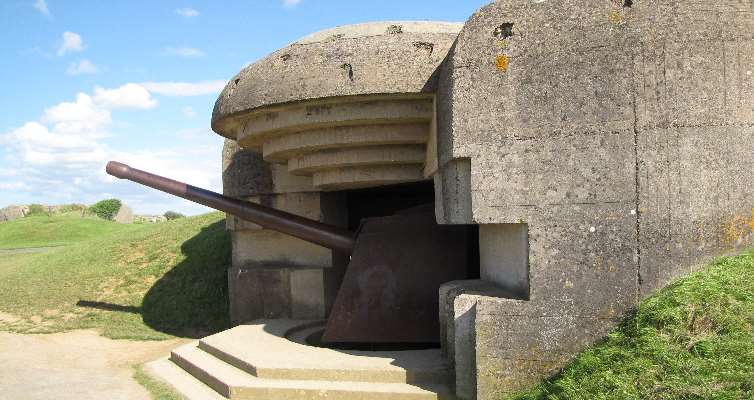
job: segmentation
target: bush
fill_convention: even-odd
[[[86,206],[82,204],[64,204],[66,205],[61,205],[57,210],[61,213],[82,212],[87,210],[87,206]]]
[[[45,206],[38,204],[33,204],[29,205],[29,211],[26,216],[42,215],[46,215],[47,213],[47,209]]]
[[[177,212],[171,211],[167,211],[166,213],[165,211],[164,217],[168,220],[174,220],[182,218],[184,218],[186,217],[182,214]]]
[[[106,220],[113,220],[116,215],[120,209],[122,204],[120,200],[116,199],[106,199],[108,200],[103,200],[96,203],[89,208],[89,211],[93,213],[99,217]]]

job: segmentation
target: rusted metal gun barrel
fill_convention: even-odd
[[[355,243],[354,236],[350,231],[275,209],[236,199],[130,167],[119,162],[111,161],[107,164],[106,172],[115,177],[129,180],[206,206],[238,217],[266,228],[271,229],[316,244],[335,250],[344,251],[351,255]]]

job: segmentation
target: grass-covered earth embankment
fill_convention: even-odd
[[[72,212],[53,216],[41,215],[30,216],[12,221],[0,223],[0,249],[16,249],[63,246],[73,244],[118,232],[136,231],[143,227],[139,225],[125,225],[113,223],[90,215],[84,216],[79,212]]]
[[[737,257],[721,259],[707,269],[677,282],[641,303],[636,312],[604,341],[581,354],[556,377],[540,384],[528,392],[510,396],[514,400],[575,399],[619,399],[623,400],[674,399],[700,400],[717,399],[754,399],[754,253],[750,252]]]
[[[121,225],[99,219],[71,215],[34,217],[0,224],[0,248],[15,248],[66,245],[45,253],[35,254],[5,254],[0,257],[0,329],[20,333],[47,333],[77,329],[96,329],[111,338],[156,340],[175,336],[196,337],[228,328],[226,268],[229,264],[230,246],[221,212],[204,215],[157,224]]]

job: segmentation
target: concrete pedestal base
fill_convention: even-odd
[[[455,399],[452,388],[452,372],[438,350],[384,351],[375,352],[334,350],[307,345],[301,342],[324,328],[322,321],[273,320],[241,326],[181,347],[173,351],[169,359],[161,359],[150,364],[147,369],[152,375],[169,383],[189,399],[261,399],[300,400],[325,398],[330,399],[449,399]]]

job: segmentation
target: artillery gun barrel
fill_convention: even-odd
[[[115,177],[132,181],[188,200],[238,217],[266,228],[280,232],[330,249],[343,251],[351,255],[355,243],[354,234],[348,230],[326,224],[272,208],[232,198],[210,191],[136,169],[115,161],[111,161],[107,164],[106,172]]]

